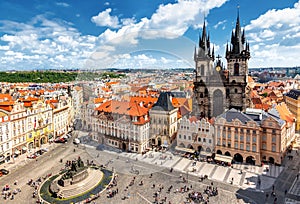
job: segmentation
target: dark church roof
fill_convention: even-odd
[[[240,120],[243,124],[247,123],[247,122],[252,120],[253,119],[244,113],[237,110],[233,108],[224,113],[219,116],[218,117],[218,118],[221,117],[225,119],[226,119],[227,122],[231,122],[236,119]]]
[[[287,93],[286,96],[292,98],[296,100],[300,97],[300,90],[293,89]]]
[[[166,111],[170,111],[175,109],[173,105],[172,104],[171,97],[171,93],[169,92],[161,92],[157,101],[154,105],[153,104],[152,110],[159,110]]]

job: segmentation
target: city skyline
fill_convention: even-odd
[[[0,5],[2,9],[0,24],[0,53],[1,59],[0,70],[57,69],[71,69],[78,68],[82,69],[115,68],[161,68],[194,67],[193,57],[194,47],[198,45],[198,37],[205,19],[208,31],[216,53],[224,58],[226,42],[230,42],[230,34],[235,25],[238,9],[242,26],[246,33],[246,39],[250,44],[251,58],[249,62],[249,67],[289,67],[300,66],[297,57],[300,52],[300,37],[298,33],[300,26],[300,1],[266,1],[263,5],[258,1],[237,1],[229,0],[203,1],[199,0],[191,1],[137,1],[126,1],[114,0],[103,2],[92,0],[87,3],[79,1],[25,1],[20,2],[2,1]]]

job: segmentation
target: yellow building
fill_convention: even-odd
[[[293,89],[293,90],[284,95],[285,104],[286,103],[290,111],[290,112],[294,114],[296,118],[296,131],[300,131],[300,90]]]

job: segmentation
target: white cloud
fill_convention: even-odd
[[[213,26],[216,30],[218,27],[223,25],[222,29],[224,30],[226,28],[224,27],[226,22],[228,21],[226,20],[222,20],[224,21],[220,21],[215,25]]]
[[[95,23],[98,26],[105,26],[113,28],[118,28],[119,26],[119,20],[117,16],[111,16],[110,14],[112,10],[111,8],[107,8],[105,11],[101,12],[96,16],[93,16],[91,19],[91,21]]]
[[[169,3],[165,5],[161,4],[152,16],[149,18],[143,17],[138,23],[134,18],[125,20],[123,19],[120,20],[123,24],[118,30],[112,31],[111,29],[107,29],[105,32],[100,35],[102,42],[119,43],[126,43],[137,44],[139,39],[152,39],[161,38],[172,39],[177,38],[184,35],[184,34],[190,26],[195,26],[203,21],[203,15],[206,14],[207,15],[210,9],[223,5],[227,0],[218,0],[212,1],[200,0],[188,1],[184,0],[180,0],[175,3]],[[101,14],[102,16],[101,20],[99,20],[98,25],[107,26],[108,23],[105,24],[104,22],[111,22],[113,17],[109,15],[112,9],[106,9],[105,11],[101,12],[96,16],[92,17],[92,21],[95,22],[95,18]],[[116,29],[118,24],[119,26],[119,21],[115,20],[114,27],[109,26]],[[104,19],[109,19],[105,21]]]
[[[57,2],[56,5],[58,6],[65,7],[69,7],[71,6],[67,3],[63,2]]]
[[[0,46],[0,50],[9,50],[9,46]]]
[[[9,69],[38,68],[79,68],[83,66],[86,59],[94,52],[95,46],[97,46],[98,41],[98,37],[87,35],[83,36],[75,29],[74,29],[70,23],[55,19],[55,21],[47,19],[42,15],[38,15],[29,22],[27,23],[21,23],[10,21],[1,21],[2,25],[0,29],[5,30],[5,34],[0,37],[0,41],[5,44],[0,47],[0,50],[11,52],[0,52],[0,56],[2,55],[0,64],[0,68],[5,69],[5,68]]]
[[[292,66],[299,66],[299,60],[297,59],[300,54],[300,34],[299,36],[300,28],[300,9],[299,2],[294,4],[294,7],[281,9],[273,9],[268,11],[257,18],[251,21],[250,24],[245,27],[246,31],[246,36],[250,43],[250,49],[252,57],[249,63],[250,68],[251,67]]]

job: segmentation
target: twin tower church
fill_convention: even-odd
[[[221,114],[226,110],[233,108],[243,111],[250,106],[250,99],[248,95],[249,90],[247,85],[248,75],[248,61],[250,58],[250,52],[249,45],[246,41],[244,29],[242,32],[238,13],[235,30],[232,31],[230,44],[227,43],[225,56],[227,61],[227,70],[223,65],[220,59],[220,56],[215,57],[214,48],[211,49],[210,42],[210,36],[207,34],[205,21],[203,27],[202,34],[199,38],[199,47],[195,49],[194,57],[195,65],[195,71],[196,77],[194,81],[194,92],[196,103],[197,115],[201,117],[206,117],[210,118],[215,117]]]

